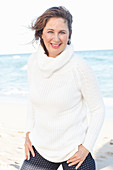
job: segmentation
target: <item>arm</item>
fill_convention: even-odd
[[[32,68],[33,62],[33,55],[31,55],[28,61],[27,73],[28,75],[28,84],[29,92],[29,96],[27,104],[27,108],[26,121],[26,131],[25,129],[26,133],[31,131],[34,125],[35,118],[34,115],[34,107],[32,102],[30,98],[30,90],[32,87],[31,88],[32,74],[32,70],[33,66]]]
[[[89,110],[90,114],[90,118],[89,125],[86,135],[85,140],[83,143],[83,146],[88,149],[86,150],[92,151],[93,148],[100,131],[104,120],[104,107],[102,99],[98,85],[97,80],[92,70],[89,66],[86,61],[83,60],[83,64],[80,66],[78,68],[79,73],[80,77],[80,82],[81,92],[86,103],[87,103]]]
[[[31,140],[30,142],[29,135],[30,133],[33,128],[35,120],[34,113],[34,108],[33,104],[30,99],[30,96],[28,102],[27,107],[26,122],[26,126],[25,133],[26,131],[25,141],[25,145],[24,143],[25,149],[25,158],[29,160],[30,158],[30,151],[34,157],[35,156],[34,149],[33,151]],[[29,88],[30,90],[31,78],[32,75],[31,72],[32,56],[31,56],[28,63],[28,82]]]
[[[29,98],[27,104],[27,108],[26,121],[26,127],[25,132],[28,133],[26,132],[31,132],[31,131],[33,128],[35,120],[34,113],[34,107],[31,101],[30,100]]]
[[[70,166],[74,165],[78,163],[78,164],[76,167],[77,170],[81,165],[87,156],[90,151],[92,151],[92,150],[97,138],[104,120],[104,107],[101,95],[99,89],[97,81],[95,76],[92,70],[87,63],[83,60],[81,60],[77,65],[77,69],[76,71],[78,72],[77,77],[78,87],[81,92],[83,99],[87,104],[89,109],[90,115],[89,127],[88,128],[84,142],[80,145],[78,146],[78,150],[72,157],[68,159],[69,166]]]

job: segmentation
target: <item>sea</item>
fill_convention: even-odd
[[[26,99],[28,95],[28,91],[27,72],[27,63],[31,53],[25,53],[23,54],[8,54],[0,55],[0,102],[9,102],[20,101],[27,100]],[[95,73],[98,80],[98,81],[102,95],[106,98],[113,98],[113,50],[97,50],[93,51],[75,51],[76,54],[82,57],[86,60],[87,60],[90,65]]]

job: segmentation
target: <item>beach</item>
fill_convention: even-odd
[[[0,170],[16,170],[20,168],[25,157],[24,156],[24,148],[25,132],[25,128],[26,108],[26,102],[21,103],[17,102],[11,102],[7,103],[1,102],[0,107]],[[98,138],[95,145],[94,150],[93,157],[95,158],[97,170],[113,170],[113,119],[113,98],[104,98],[104,99],[106,114],[104,123]],[[59,170],[62,170],[62,167],[59,167]]]

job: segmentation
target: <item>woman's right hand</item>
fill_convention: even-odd
[[[31,132],[27,132],[26,135],[25,142],[24,147],[25,145],[25,158],[29,160],[30,160],[30,151],[31,153],[34,158],[35,154],[32,146],[32,144],[29,138],[29,133]]]

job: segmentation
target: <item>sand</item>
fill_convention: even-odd
[[[1,103],[0,106],[0,170],[16,170],[20,168],[25,157],[24,156],[24,148],[25,132],[24,134],[25,126],[26,107],[26,103],[9,103],[11,104],[4,103],[6,104]],[[113,119],[108,119],[110,120],[105,119],[103,126],[94,148],[94,153],[93,155],[96,162],[97,170],[113,170]],[[106,112],[110,110],[110,112],[113,112],[113,105],[107,106],[106,107]],[[61,166],[58,170],[62,170]]]

